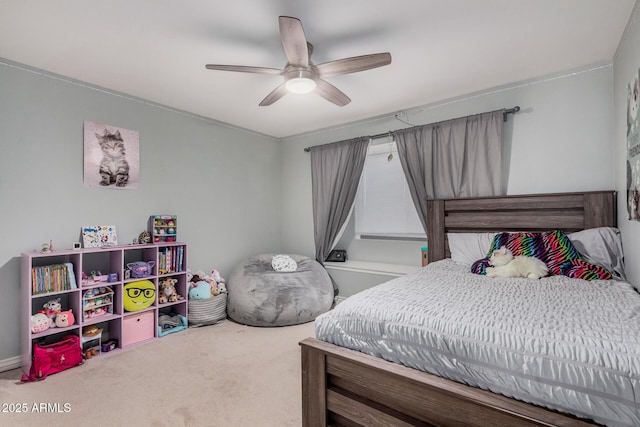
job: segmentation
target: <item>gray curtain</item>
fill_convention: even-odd
[[[501,195],[501,167],[502,137],[504,122],[502,110],[404,129],[392,132],[397,144],[398,153],[414,204],[426,233],[427,227],[426,200],[437,198],[455,198],[475,196]]]
[[[366,156],[369,140],[368,136],[317,146],[310,148],[311,162],[314,233],[316,260],[323,264],[332,248],[333,244],[348,216],[355,199]]]

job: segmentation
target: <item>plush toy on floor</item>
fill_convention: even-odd
[[[178,294],[176,290],[175,285],[178,281],[177,279],[166,278],[160,282],[160,293],[159,297],[158,302],[162,304],[169,302],[176,302],[184,299],[184,297]]]

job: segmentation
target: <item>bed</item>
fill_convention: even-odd
[[[629,345],[619,358],[632,373],[613,391],[604,382],[599,390],[579,389],[578,402],[586,395],[607,395],[609,399],[595,399],[575,409],[560,399],[558,404],[527,397],[527,388],[539,387],[537,375],[533,372],[497,375],[505,383],[516,383],[516,390],[502,390],[491,383],[469,379],[466,371],[456,375],[456,370],[469,365],[426,352],[427,357],[440,358],[445,363],[434,369],[438,376],[428,373],[413,359],[396,363],[383,359],[396,351],[393,347],[371,350],[361,350],[357,339],[346,339],[338,345],[320,339],[310,338],[301,341],[303,426],[343,425],[402,425],[553,426],[584,426],[599,423],[610,425],[638,425],[640,418],[638,411],[640,371],[638,352],[640,348],[640,296],[628,283],[616,281],[611,287],[619,295],[611,301],[614,306],[631,300],[630,311],[619,318],[628,326],[630,318],[634,318]],[[333,311],[344,317],[358,299],[371,295],[379,300],[388,295],[390,307],[402,307],[402,297],[408,305],[401,317],[411,319],[415,311],[434,309],[421,307],[411,308],[415,298],[399,293],[398,288],[415,288],[423,275],[457,276],[471,273],[461,270],[449,258],[451,254],[447,237],[448,233],[468,233],[510,231],[542,231],[557,229],[570,233],[598,227],[616,226],[615,191],[495,197],[428,201],[430,264],[411,277],[396,279],[351,298],[316,321],[316,332],[319,337],[329,337],[342,327],[338,321],[331,318]],[[564,393],[562,384],[546,384],[552,395],[559,396]],[[600,283],[584,289],[608,295],[605,284]],[[396,324],[390,321],[380,327],[381,333],[387,334]],[[563,287],[579,296],[581,289],[571,284]],[[452,297],[452,293],[434,297],[446,302]],[[596,295],[582,297],[585,304],[600,297]],[[536,282],[534,286],[543,286],[544,280],[560,280],[554,277]],[[560,315],[573,312],[561,308],[555,311]],[[604,376],[613,375],[613,370],[604,370]],[[601,401],[612,408],[597,407]],[[534,362],[541,358],[528,354]],[[393,287],[397,279],[403,285]],[[484,375],[491,376],[491,371],[484,371]],[[455,291],[455,281],[449,285]],[[519,309],[511,313],[518,317]],[[372,303],[373,312],[378,304]],[[622,412],[619,416],[611,413]]]

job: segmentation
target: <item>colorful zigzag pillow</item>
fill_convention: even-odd
[[[611,273],[602,267],[585,261],[564,232],[560,230],[548,231],[550,232],[536,233],[525,232],[517,233],[500,233],[495,236],[486,258],[480,259],[473,264],[471,271],[477,274],[486,274],[486,267],[491,266],[489,258],[493,251],[505,246],[516,256],[534,256],[546,263],[550,274],[560,275],[587,280],[608,280],[612,277]]]

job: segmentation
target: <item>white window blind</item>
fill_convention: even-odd
[[[368,153],[356,199],[355,210],[355,234],[361,238],[398,238],[403,239],[424,238],[425,234],[415,209],[398,156],[395,142],[385,142],[369,146]],[[392,159],[388,160],[391,153]]]

